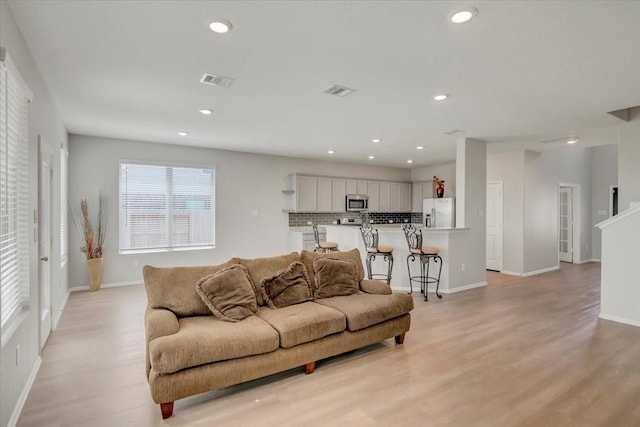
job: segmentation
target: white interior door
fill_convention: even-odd
[[[501,271],[502,269],[503,211],[503,204],[502,189],[503,185],[501,181],[487,182],[486,224],[486,268],[490,270]]]
[[[39,141],[40,166],[39,171],[39,220],[38,224],[39,232],[39,290],[40,348],[43,347],[51,331],[52,324],[51,309],[51,272],[49,259],[51,255],[51,199],[52,155],[44,149],[42,141]]]
[[[560,187],[559,192],[559,257],[560,261],[569,262],[573,262],[573,189],[570,187]]]

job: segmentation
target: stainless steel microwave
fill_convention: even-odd
[[[364,211],[368,209],[368,196],[364,194],[346,194],[346,211]]]

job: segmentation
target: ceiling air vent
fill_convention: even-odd
[[[444,132],[444,134],[452,136],[458,135],[464,133],[464,131],[462,130],[450,130],[452,131],[448,131]]]
[[[574,141],[574,142],[578,140],[578,138],[574,136],[564,136],[566,137],[562,137],[544,140],[538,141],[539,143],[546,144],[556,144],[567,143],[570,141]]]
[[[324,93],[341,97],[344,97],[356,91],[357,90],[338,85],[333,85],[333,86],[327,89],[322,93]]]
[[[218,75],[207,73],[205,73],[200,80],[201,83],[222,87],[230,87],[235,81],[235,79]]]

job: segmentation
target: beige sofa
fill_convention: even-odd
[[[324,254],[304,251],[270,258],[248,259],[234,258],[217,266],[160,268],[145,266],[143,274],[148,298],[148,305],[145,315],[147,376],[153,400],[160,405],[163,418],[172,416],[174,400],[255,379],[304,365],[305,373],[313,373],[316,361],[393,337],[398,345],[403,343],[405,333],[410,329],[410,311],[414,308],[411,296],[401,293],[393,293],[385,282],[365,280],[360,254],[357,250]],[[262,279],[287,268],[292,262],[301,261],[306,267],[310,281],[314,284],[313,261],[319,257],[352,260],[356,265],[360,289],[357,294],[320,299],[275,309],[267,307],[258,285]],[[201,278],[234,264],[240,264],[246,267],[253,283],[259,312],[236,323],[222,321],[213,316],[195,290],[195,283]]]

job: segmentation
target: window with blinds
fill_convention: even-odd
[[[19,313],[28,308],[29,296],[29,260],[30,228],[28,162],[28,130],[29,102],[32,96],[7,54],[1,49],[0,54],[0,280],[0,323],[4,343],[5,333],[14,323]]]
[[[119,241],[121,253],[189,249],[215,246],[215,169],[120,162],[119,178]]]

